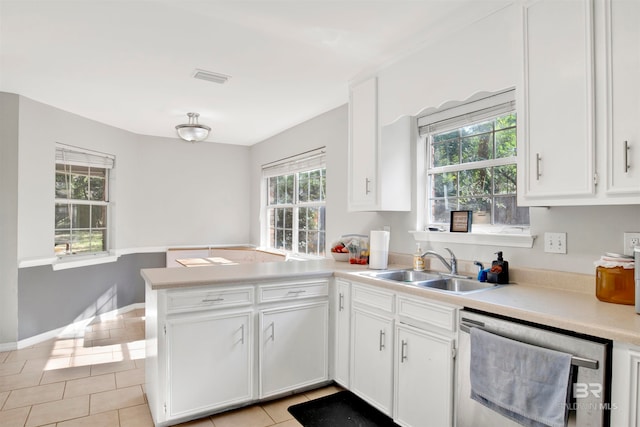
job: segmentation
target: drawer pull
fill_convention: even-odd
[[[541,175],[540,168],[540,164],[542,160],[542,159],[539,153],[536,153],[536,180],[539,180],[542,174]]]
[[[243,323],[241,326],[241,344],[244,344],[245,342],[245,326]]]
[[[379,339],[380,339],[379,344],[379,351],[383,351],[383,350],[385,347],[384,343],[385,333],[383,330],[380,330]]]
[[[628,142],[629,141],[624,141],[624,172],[627,173],[631,167],[631,165],[629,162],[629,152],[631,148]]]
[[[304,293],[307,291],[305,290],[291,290],[289,291],[288,291],[287,295],[293,295],[297,296],[302,293]]]
[[[367,195],[371,192],[370,187],[371,180],[367,178],[365,178],[365,195]]]
[[[401,363],[405,363],[404,362],[407,358],[406,350],[408,346],[408,342],[406,340],[402,340],[401,343]]]
[[[343,311],[344,309],[344,294],[340,293],[339,296],[339,311]]]
[[[212,298],[214,299],[206,298],[201,301],[201,302],[205,303],[209,303],[220,302],[224,301],[224,298],[218,297],[220,298]]]

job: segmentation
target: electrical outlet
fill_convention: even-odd
[[[633,252],[635,246],[640,246],[640,232],[624,232],[624,255],[634,255]]]
[[[555,232],[545,232],[544,237],[544,251],[548,253],[554,253],[565,254],[567,253],[566,240],[566,233],[562,232],[559,233]]]

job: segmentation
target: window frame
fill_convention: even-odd
[[[261,188],[261,246],[271,250],[281,251],[302,256],[316,257],[324,257],[326,253],[326,164],[325,151],[324,147],[296,155],[277,161],[262,165]],[[298,251],[300,246],[299,233],[304,230],[299,229],[300,210],[304,208],[319,208],[324,228],[316,230],[323,234],[325,238],[319,238],[317,253],[311,253]],[[292,235],[291,250],[273,247],[271,237],[271,218],[270,211],[276,209],[292,209],[291,219],[292,223],[291,230]],[[321,177],[324,183],[323,199],[319,201],[299,201],[299,174],[317,170],[323,170]],[[293,175],[292,201],[286,203],[269,203],[269,179]]]
[[[423,155],[418,157],[418,174],[420,193],[418,197],[423,199],[420,204],[422,211],[418,213],[417,224],[417,231],[428,230],[448,231],[449,224],[445,222],[430,222],[431,176],[438,173],[455,172],[508,165],[517,165],[517,153],[511,156],[443,166],[431,167],[430,148],[430,141],[431,135],[461,128],[486,121],[513,112],[517,112],[515,104],[515,89],[508,89],[494,93],[481,93],[466,101],[446,104],[439,109],[428,110],[427,114],[418,118],[419,136],[420,134],[418,151]],[[484,234],[507,234],[530,235],[530,224],[493,224],[493,211],[491,217],[491,224],[473,224],[472,233],[477,232]],[[490,198],[496,197],[492,186]],[[518,188],[516,188],[516,202]],[[457,237],[458,240],[465,237]]]
[[[113,228],[111,223],[112,215],[111,210],[112,206],[111,185],[112,170],[115,163],[115,156],[108,154],[63,144],[56,144],[55,172],[54,187],[55,187],[54,204],[54,255],[59,259],[69,259],[89,256],[108,255],[110,251],[111,236]],[[87,176],[87,198],[71,198],[71,188],[66,189],[67,197],[59,197],[57,176],[59,172],[59,166],[62,166],[63,174],[68,178],[74,175]],[[75,231],[77,233],[83,231],[94,231],[101,230],[103,234],[103,244],[101,249],[76,252],[71,241]],[[70,223],[68,229],[71,237],[65,248],[59,250],[56,236],[59,231],[67,230],[67,228],[57,228],[58,207],[66,205]],[[78,206],[89,206],[89,227],[73,227],[73,214]],[[104,185],[103,197],[99,200],[92,200],[90,196],[92,176],[103,175]],[[91,216],[94,207],[104,208],[105,227],[93,227]],[[90,172],[96,169],[100,170],[99,174],[94,175]],[[74,168],[80,169],[82,173],[74,174]],[[81,170],[86,168],[86,172]]]

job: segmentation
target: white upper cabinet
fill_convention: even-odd
[[[640,25],[640,2],[625,0],[609,0],[604,2],[604,9],[601,15],[605,34],[606,64],[606,116],[605,120],[606,158],[607,173],[605,182],[607,195],[612,199],[620,198],[627,203],[640,203]]]
[[[519,190],[518,195],[520,205],[553,205],[572,204],[571,199],[591,199],[595,193],[595,132],[593,58],[593,23],[592,2],[588,0],[574,1],[542,1],[523,3],[522,10],[522,80],[519,92],[518,161]]]
[[[525,2],[522,6],[522,65],[521,82],[518,93],[519,132],[518,174],[519,204],[524,206],[640,204],[640,81],[640,29],[637,24],[640,17],[640,2],[624,0],[588,0],[562,1],[540,0]]]
[[[378,79],[374,77],[350,87],[349,119],[348,206],[350,211],[409,211],[411,207],[410,193],[411,189],[410,175],[411,167],[410,151],[411,135],[411,117],[404,117],[380,130],[378,118]]]

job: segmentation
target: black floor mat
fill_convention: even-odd
[[[295,419],[305,427],[399,427],[391,419],[349,391],[342,391],[337,393],[320,398],[311,401],[290,406],[288,410],[295,418]]]

